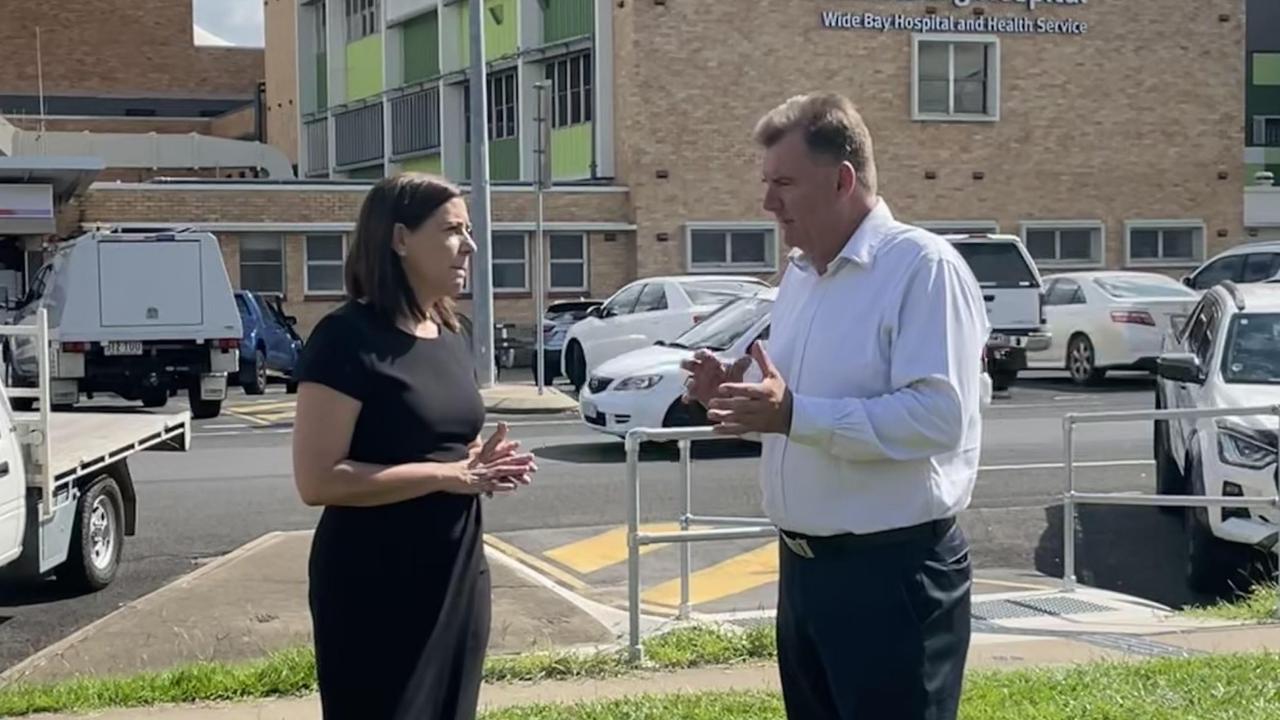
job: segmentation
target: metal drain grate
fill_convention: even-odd
[[[1070,615],[1113,611],[1114,608],[1065,596],[1048,596],[1013,600],[1007,599],[977,602],[972,605],[971,614],[975,618],[990,620]]]

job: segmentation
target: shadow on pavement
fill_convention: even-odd
[[[1048,374],[1029,377],[1019,376],[1012,388],[1015,392],[1020,388],[1050,391],[1059,394],[1102,394],[1152,391],[1154,387],[1154,379],[1151,375],[1139,372],[1131,373],[1113,373],[1097,384],[1083,386],[1075,384],[1065,373],[1059,374]]]
[[[1211,604],[1226,598],[1194,592],[1187,584],[1185,574],[1186,540],[1181,513],[1165,513],[1153,507],[1085,505],[1076,507],[1076,578],[1080,584],[1143,598],[1174,608]],[[1058,503],[1045,508],[1046,526],[1035,551],[1035,569],[1044,574],[1058,579],[1063,574],[1063,506]],[[1253,578],[1265,578],[1265,568],[1254,568]]]
[[[596,443],[574,443],[545,446],[534,451],[537,456],[564,462],[599,464],[623,464],[625,460],[625,448],[622,442],[605,441]],[[708,460],[759,457],[761,447],[755,443],[734,439],[693,442],[691,455],[694,460]],[[676,462],[680,458],[676,444],[645,443],[640,452],[640,462]]]
[[[84,593],[68,589],[52,579],[31,580],[27,579],[16,581],[6,579],[0,589],[0,606],[14,608],[38,605],[81,597]],[[0,615],[0,623],[7,619]]]

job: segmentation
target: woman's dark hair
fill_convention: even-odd
[[[463,195],[458,188],[440,177],[423,173],[403,173],[382,180],[373,186],[363,202],[345,269],[346,290],[353,299],[365,301],[381,315],[393,322],[405,317],[417,323],[429,318],[457,333],[459,325],[452,298],[445,298],[436,302],[429,308],[423,308],[411,286],[400,259],[391,246],[397,222],[414,232],[443,205]]]

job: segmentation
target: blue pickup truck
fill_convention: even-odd
[[[297,385],[294,373],[304,342],[294,328],[297,319],[284,313],[279,296],[240,290],[234,294],[243,325],[243,335],[240,348],[240,382],[246,394],[255,395],[264,394],[270,380],[284,381],[288,393],[296,393]]]

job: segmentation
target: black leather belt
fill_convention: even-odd
[[[912,526],[871,533],[859,534],[847,533],[829,536],[815,536],[784,530],[779,531],[781,539],[796,555],[807,558],[812,558],[826,554],[835,554],[877,546],[918,541],[934,541],[942,537],[955,526],[955,517],[947,517]]]

